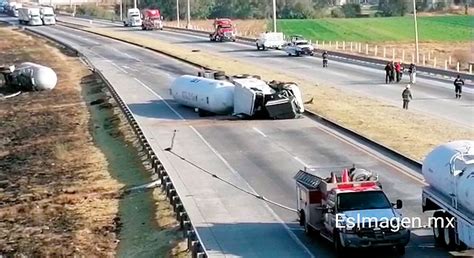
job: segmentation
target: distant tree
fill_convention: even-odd
[[[406,12],[407,8],[407,6],[405,0],[380,0],[379,3],[378,7],[379,13],[381,16],[387,16],[385,17],[392,16],[404,16]]]
[[[354,18],[360,16],[361,12],[361,9],[360,4],[345,4],[343,5],[342,5],[341,9],[344,14],[345,17],[348,18]]]

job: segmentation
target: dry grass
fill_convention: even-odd
[[[120,184],[109,176],[106,158],[94,144],[89,129],[89,115],[81,96],[81,87],[87,87],[90,81],[82,80],[91,74],[77,59],[63,54],[43,40],[36,39],[8,28],[0,28],[0,59],[12,62],[32,61],[52,67],[58,75],[58,85],[53,91],[25,93],[16,98],[0,101],[0,176],[0,254],[33,257],[83,256],[88,257],[103,257],[114,256],[117,239],[115,234]]]
[[[311,82],[266,70],[241,61],[234,60],[216,53],[194,52],[190,49],[138,36],[133,33],[112,31],[108,29],[96,29],[89,30],[113,37],[144,45],[162,52],[201,64],[202,66],[225,71],[229,74],[241,74],[245,73],[261,75],[263,79],[270,80],[293,81],[299,84],[304,94],[305,99],[315,98],[314,104],[305,107],[323,116],[328,117],[366,136],[382,143],[416,159],[420,160],[436,145],[457,139],[474,139],[474,130],[452,125],[447,127],[444,121],[432,118],[420,113],[408,112],[396,107],[374,100],[347,93],[327,85],[315,85]]]

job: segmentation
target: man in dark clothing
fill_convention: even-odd
[[[412,95],[410,89],[410,84],[408,84],[405,89],[404,89],[402,93],[403,105],[403,109],[409,110],[408,109],[408,105],[411,99],[412,99]]]
[[[395,81],[395,66],[394,62],[391,62],[390,68],[391,67],[390,81],[393,82]]]
[[[323,67],[327,67],[328,65],[328,55],[327,51],[324,51],[322,55],[323,61]]]
[[[410,78],[410,83],[412,84],[416,83],[416,68],[415,64],[411,63],[408,69],[408,71]]]
[[[460,76],[459,74],[455,80],[454,79],[454,83],[455,89],[456,99],[461,98],[462,90],[462,86],[464,85],[464,81],[460,78]]]
[[[384,69],[386,73],[386,77],[385,78],[386,84],[387,84],[392,81],[390,80],[391,72],[391,67],[390,62],[388,63],[387,64]]]

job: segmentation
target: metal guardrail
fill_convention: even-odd
[[[357,139],[384,153],[392,156],[396,160],[403,163],[408,165],[416,171],[421,172],[421,167],[422,165],[420,161],[411,158],[389,147],[370,138],[345,127],[334,121],[328,118],[310,111],[305,110],[305,115],[311,118],[321,122],[330,127],[349,136]],[[90,33],[104,37],[140,47],[165,55],[200,69],[212,69],[201,65],[195,62],[182,58],[174,56],[162,51],[146,46],[115,37],[100,34],[100,33],[88,31],[83,29],[70,26],[65,26],[75,29]]]
[[[25,28],[29,32],[48,39],[61,45],[74,52],[79,57],[86,62],[93,72],[97,74],[106,85],[108,89],[119,106],[136,136],[139,140],[142,146],[142,150],[146,152],[147,158],[152,166],[154,173],[158,174],[161,181],[161,188],[166,191],[166,195],[175,212],[176,218],[180,223],[180,228],[183,232],[183,237],[187,238],[188,248],[191,252],[192,258],[206,258],[207,256],[206,249],[203,244],[198,232],[192,224],[179,195],[171,179],[163,165],[155,154],[133,114],[132,112],[116,91],[112,85],[102,73],[101,71],[95,68],[85,55],[84,55],[74,47],[66,43],[58,41],[58,40],[44,33]]]

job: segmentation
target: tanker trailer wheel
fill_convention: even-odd
[[[444,240],[444,229],[437,225],[436,225],[434,221],[432,226],[435,243],[436,246],[442,247],[445,245]],[[433,216],[435,219],[435,221],[440,221],[442,217],[443,218],[443,222],[445,221],[444,218],[445,216],[443,212],[439,211],[436,211]]]
[[[456,246],[456,242],[455,240],[456,236],[455,235],[456,233],[454,228],[450,227],[446,227],[446,225],[445,225],[443,234],[444,236],[444,243],[446,247],[449,251],[455,250]],[[445,218],[449,218],[451,217],[450,215],[446,215]],[[446,220],[445,221],[446,223]]]

